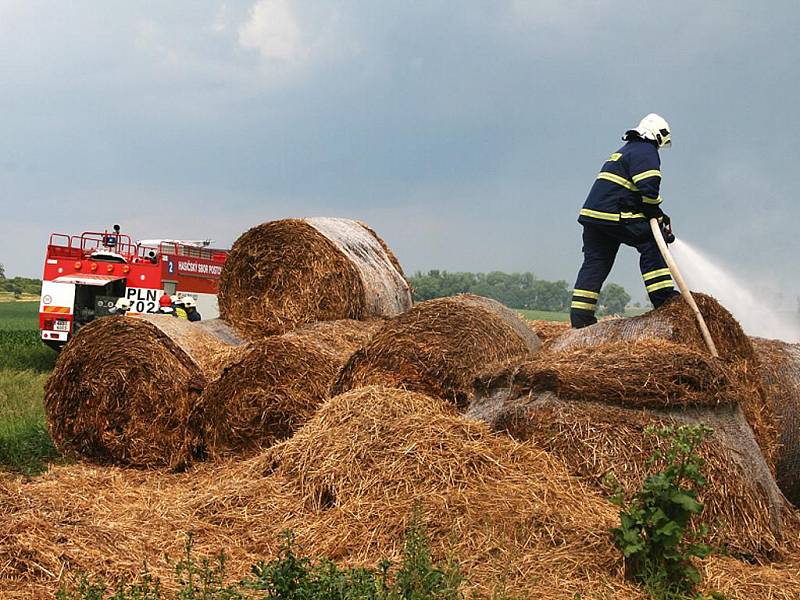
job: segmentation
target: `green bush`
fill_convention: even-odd
[[[432,560],[427,535],[415,517],[406,532],[403,560],[397,569],[393,571],[391,563],[383,560],[376,569],[359,568],[341,569],[325,558],[315,562],[309,558],[296,556],[293,536],[288,532],[276,559],[268,563],[259,563],[253,567],[253,579],[244,583],[248,588],[266,591],[264,598],[299,600],[310,598],[324,598],[332,600],[362,599],[367,600],[454,600],[460,597],[459,588],[462,578],[458,566],[451,562],[441,564]]]
[[[701,471],[705,461],[696,453],[705,436],[712,431],[703,425],[687,426],[668,426],[647,429],[645,433],[665,441],[664,450],[656,450],[650,459],[649,466],[660,464],[663,468],[645,479],[641,488],[628,499],[618,485],[611,500],[621,507],[620,526],[612,529],[615,546],[621,550],[625,558],[627,576],[643,585],[656,600],[685,600],[695,597],[695,588],[702,578],[690,559],[707,557],[713,549],[699,540],[707,533],[707,528],[701,524],[694,533],[691,528],[694,520],[701,515],[703,507],[697,499],[698,491],[707,483]]]
[[[21,277],[15,277],[11,278],[0,278],[0,291],[3,291],[22,294],[39,295],[41,292],[42,283],[41,279]]]

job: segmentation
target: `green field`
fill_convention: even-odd
[[[1,302],[0,307],[0,370],[48,372],[53,368],[56,354],[41,342],[38,329],[38,304],[34,302]]]
[[[0,302],[0,331],[17,330],[38,330],[38,303],[27,301],[11,301],[9,302]]]
[[[557,312],[533,310],[516,309],[516,312],[526,319],[531,320],[562,321],[569,321],[569,314],[564,312]]]
[[[43,405],[44,384],[56,358],[56,353],[40,342],[38,328],[38,304],[34,302],[13,302],[0,302],[0,469],[10,469],[30,473],[38,472],[45,468],[47,462],[56,458],[57,454],[47,433]]]
[[[18,299],[13,293],[2,291],[0,291],[0,303],[9,302],[34,302],[38,303],[40,298],[38,295],[30,294],[21,294]]]

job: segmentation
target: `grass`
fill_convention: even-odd
[[[29,301],[10,301],[8,302],[0,302],[0,331],[13,331],[15,330],[38,331],[39,324],[38,303]]]
[[[6,370],[15,371],[31,371],[35,373],[47,373],[51,371],[54,365],[57,354],[40,340],[38,331],[22,330],[12,331],[0,329],[0,371]]]
[[[43,404],[44,384],[55,362],[56,353],[41,342],[38,330],[38,304],[34,302],[0,302],[0,468],[31,474],[45,470],[48,463],[56,459],[58,455],[47,432]]]
[[[34,302],[1,302],[0,307],[0,370],[31,370],[38,373],[49,372],[53,367],[57,354],[42,343],[39,336],[39,327],[38,304]]]
[[[0,466],[27,474],[34,474],[45,470],[47,463],[57,458],[58,454],[47,431],[43,406],[43,392],[47,374],[28,371],[0,370]]]

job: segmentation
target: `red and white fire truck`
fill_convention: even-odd
[[[217,295],[219,279],[228,250],[210,248],[210,240],[196,241],[161,239],[134,241],[116,225],[111,232],[84,232],[79,235],[51,234],[47,248],[40,304],[40,327],[42,341],[59,350],[77,329],[95,318],[106,316],[119,298],[128,298],[131,302],[131,313],[158,313],[160,297],[165,293],[173,297],[176,293],[194,297],[199,311],[204,319],[218,317]]]

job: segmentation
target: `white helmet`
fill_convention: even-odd
[[[671,147],[671,131],[668,123],[664,118],[654,113],[650,113],[642,119],[637,127],[631,131],[638,133],[640,137],[656,142],[658,148]]]
[[[118,311],[129,311],[132,304],[130,300],[126,298],[118,298],[115,304],[115,309]]]
[[[181,300],[182,300],[182,305],[185,307],[189,308],[196,307],[196,299],[190,296],[183,296]]]
[[[172,296],[172,304],[176,306],[183,306],[185,302],[186,298],[185,296],[175,294],[175,295]]]

